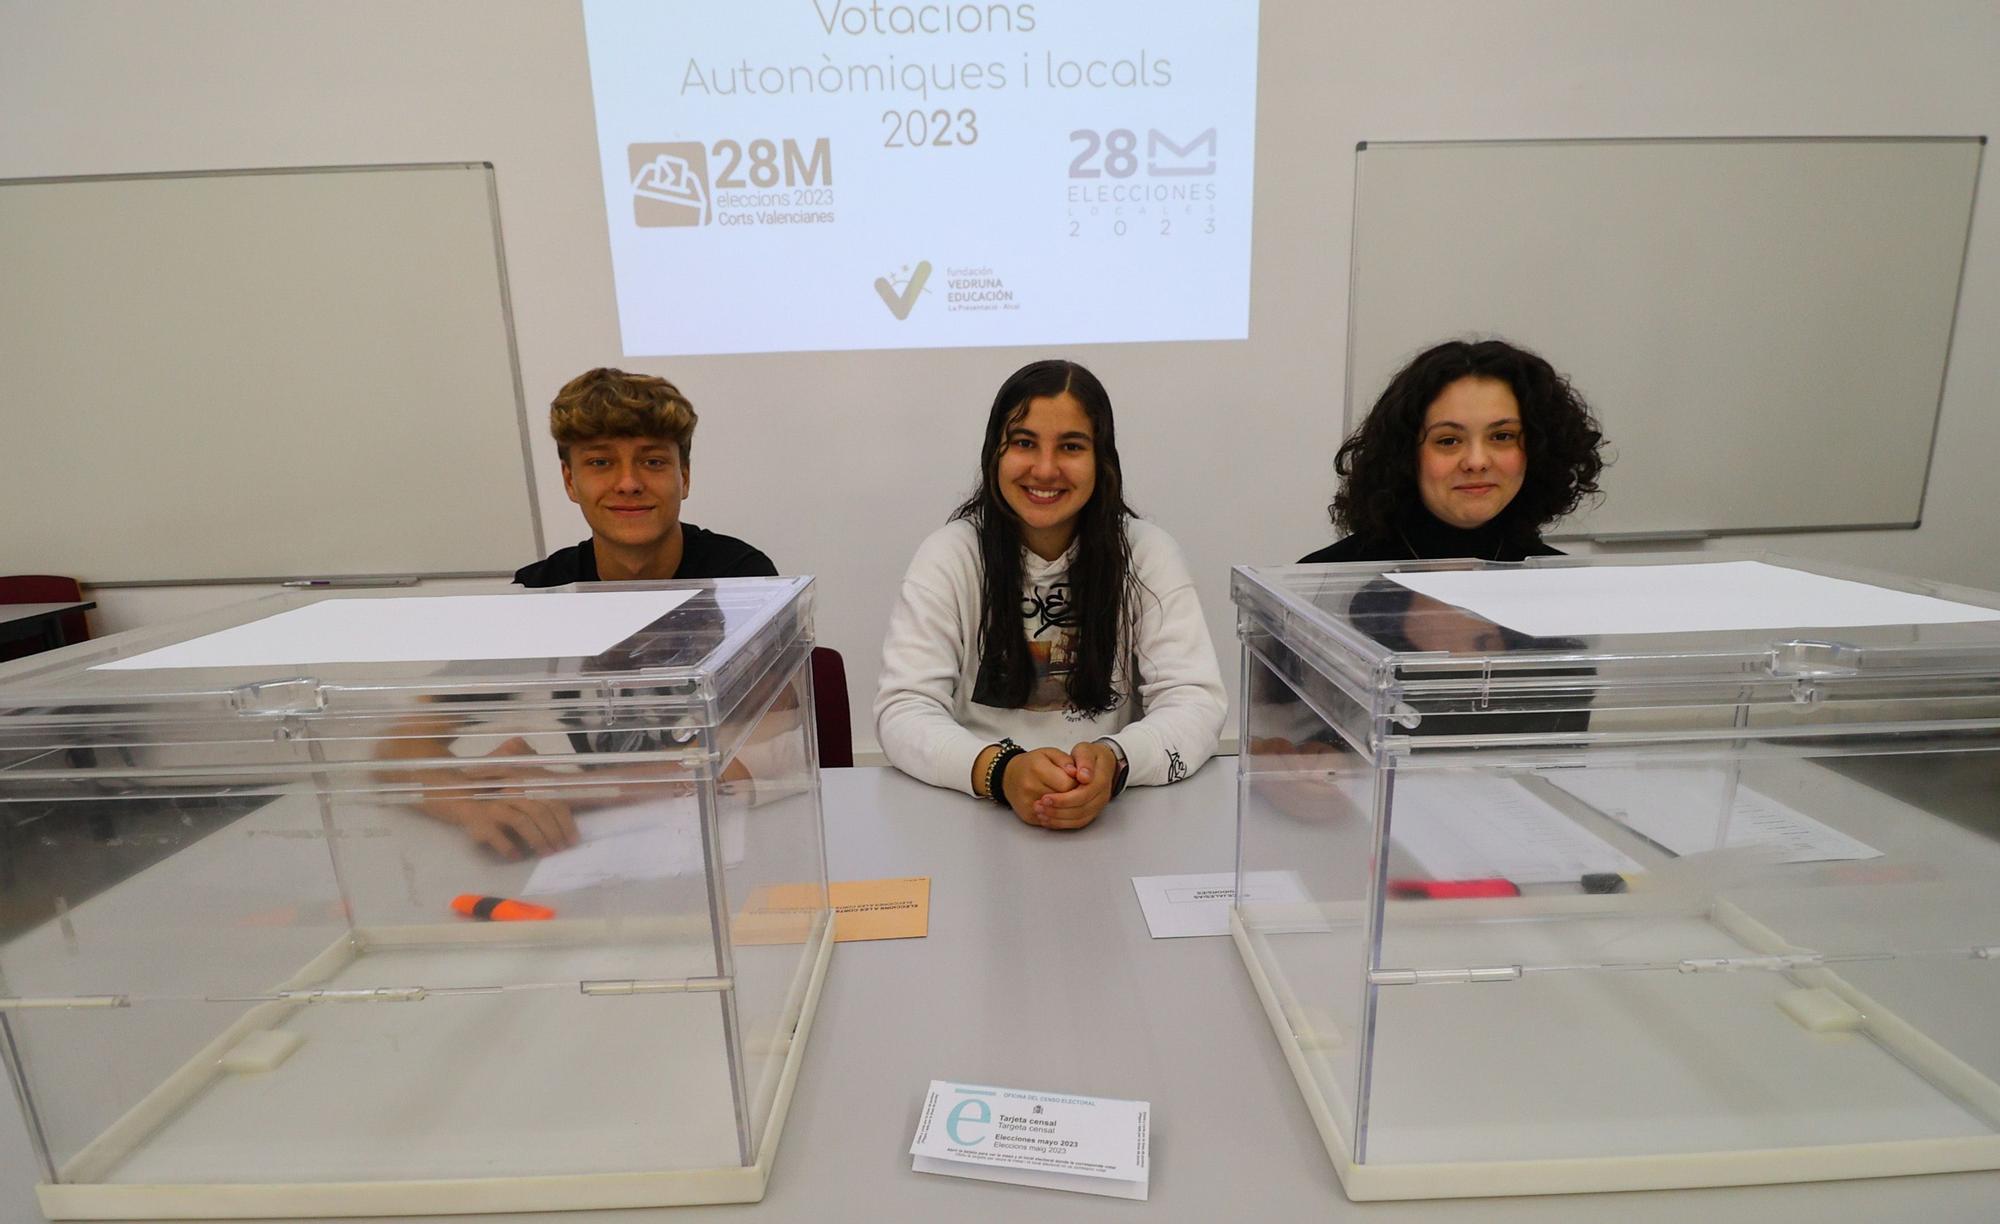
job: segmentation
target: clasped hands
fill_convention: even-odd
[[[463,758],[450,771],[436,771],[434,785],[416,805],[426,814],[460,828],[469,838],[508,860],[546,856],[573,847],[581,840],[576,811],[639,800],[650,794],[685,792],[692,782],[677,766],[659,764],[587,768],[555,768],[518,759],[536,754],[526,738],[516,736],[479,758]],[[732,761],[718,780],[726,784],[750,778],[740,761]]]
[[[1002,792],[1009,806],[1023,823],[1054,830],[1077,830],[1090,824],[1110,801],[1117,774],[1117,756],[1103,742],[1085,741],[1066,753],[1056,748],[1040,748],[1025,752],[1009,762],[1002,780]]]
[[[509,860],[518,860],[525,854],[540,857],[577,845],[580,835],[569,803],[532,793],[536,786],[569,779],[546,768],[509,760],[534,753],[525,738],[517,737],[443,775],[453,787],[471,787],[471,793],[428,793],[417,805],[426,814],[462,829],[471,839]]]

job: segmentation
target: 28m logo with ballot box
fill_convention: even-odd
[[[1143,167],[1148,176],[1165,178],[1210,177],[1217,173],[1217,129],[1213,126],[1183,141],[1157,129],[1148,129],[1145,136],[1145,158],[1138,156],[1139,135],[1132,129],[1116,129],[1106,132],[1081,128],[1069,134],[1070,141],[1081,146],[1069,166],[1070,179],[1129,178]]]
[[[709,224],[713,220],[706,148],[701,142],[674,142],[627,145],[635,224],[641,227],[689,227]]]

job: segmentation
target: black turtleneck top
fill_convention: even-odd
[[[1564,554],[1542,542],[1538,535],[1529,534],[1524,541],[1516,529],[1494,520],[1471,529],[1456,528],[1440,521],[1420,505],[1402,518],[1388,537],[1349,536],[1300,559],[1300,564],[1366,561],[1389,561],[1462,558],[1516,563],[1530,556],[1559,556]]]

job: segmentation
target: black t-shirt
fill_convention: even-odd
[[[1532,556],[1563,556],[1533,532],[1494,520],[1470,530],[1447,525],[1419,505],[1396,522],[1387,537],[1348,536],[1301,559],[1300,564],[1459,559],[1516,562]],[[1535,733],[1560,736],[1589,730],[1588,695],[1570,694],[1551,697],[1548,712],[1527,709],[1518,713],[1492,714],[1474,705],[1459,711],[1437,709],[1426,715],[1415,736],[1467,733]],[[1353,594],[1346,610],[1351,623],[1392,650],[1407,652],[1424,649],[1407,637],[1415,592],[1378,577]],[[1580,648],[1581,644],[1567,639],[1538,639],[1495,625],[1505,650],[1556,650]],[[1558,677],[1590,677],[1589,668],[1550,668],[1537,674]],[[1302,690],[1329,683],[1316,675],[1293,675],[1288,678]],[[1436,672],[1431,679],[1464,679],[1476,673]]]
[[[682,522],[683,552],[674,579],[691,579],[777,576],[778,570],[766,555],[741,539],[705,530],[693,524]],[[577,545],[559,550],[546,559],[519,569],[512,581],[527,588],[545,588],[577,582],[599,582],[592,540],[586,539]]]
[[[1388,536],[1376,539],[1352,535],[1302,558],[1299,564],[1465,558],[1515,563],[1531,556],[1562,556],[1561,552],[1542,542],[1538,535],[1492,521],[1470,530],[1449,526],[1421,508],[1399,521]]]
[[[672,613],[673,633],[656,634],[645,628],[584,665],[586,671],[617,671],[637,667],[666,667],[703,659],[726,634],[726,619],[711,593],[704,592]],[[742,540],[682,522],[683,552],[675,579],[775,577],[778,570],[764,553]],[[516,571],[514,583],[531,589],[600,581],[591,538]],[[625,729],[569,732],[577,752],[647,752],[683,743],[687,735],[650,726]],[[563,720],[574,725],[574,715]]]

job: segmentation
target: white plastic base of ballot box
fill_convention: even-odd
[[[1368,1151],[1361,1164],[1352,1159],[1356,1108],[1342,1090],[1358,1068],[1359,984],[1352,1009],[1292,991],[1271,942],[1278,940],[1358,941],[1311,969],[1331,975],[1359,965],[1358,907],[1316,907],[1318,918],[1289,914],[1269,931],[1250,929],[1232,909],[1231,933],[1348,1197],[1356,1201],[1622,1191],[1832,1180],[2000,1168],[2000,1087],[1828,969],[1683,976],[1649,985],[1646,974],[1541,974],[1532,989],[1559,991],[1568,1011],[1542,1015],[1496,992],[1521,990],[1526,981],[1382,988],[1401,992],[1379,1009]],[[1801,987],[1841,999],[1864,1018],[1860,1031],[1813,1032],[1776,1002]],[[1705,919],[1717,938],[1751,951],[1777,952],[1785,946],[1776,933],[1724,902]],[[1696,990],[1704,991],[1693,1014],[1663,1015]],[[1726,1133],[1743,1142],[1731,1150],[1699,1150]],[[1605,1103],[1619,1089],[1637,1102],[1621,1113]],[[1457,902],[1427,902],[1426,917],[1442,919]],[[1704,1075],[1698,1068],[1711,1052],[1720,1058]]]
[[[335,988],[381,984],[385,960],[418,974],[385,979],[445,987],[482,970],[478,957],[513,957],[542,976],[501,980],[554,983],[562,972],[581,971],[571,984],[406,1002],[263,1002],[254,1007],[60,1169],[61,1182],[37,1187],[42,1211],[53,1220],[460,1214],[753,1202],[763,1197],[833,945],[832,913],[787,948],[739,948],[739,956],[770,952],[787,958],[770,985],[783,1004],[774,1029],[744,1033],[746,1094],[766,1118],[753,1163],[741,1163],[718,994],[706,993],[584,996],[574,981],[631,976],[634,958],[652,970],[680,956],[673,941],[604,942],[602,933],[566,946],[559,923],[358,931],[299,972],[292,983]],[[441,1169],[535,1168],[545,1173],[427,1176]],[[478,952],[451,948],[469,938],[514,941]],[[358,1055],[398,1052],[378,1066]],[[490,1115],[496,1105],[517,1110],[512,1119]]]

